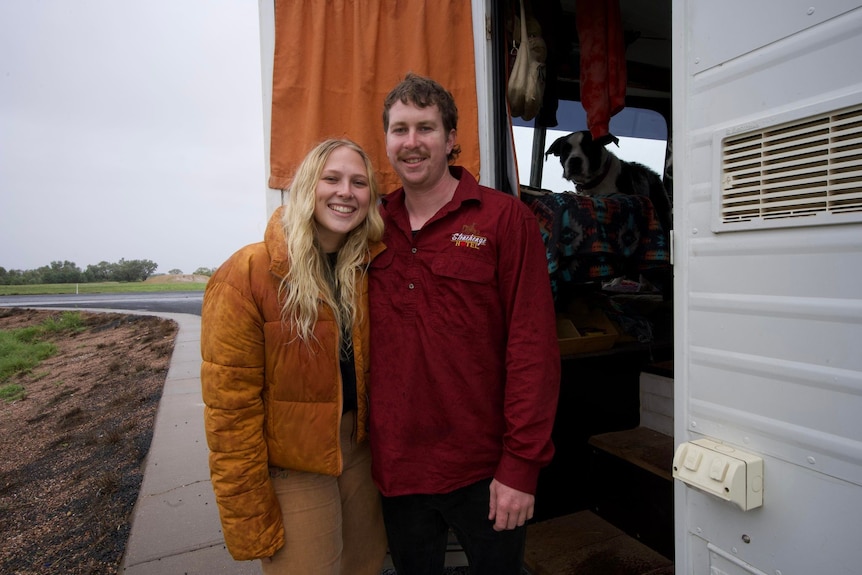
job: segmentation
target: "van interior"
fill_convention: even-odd
[[[562,366],[561,392],[554,433],[555,459],[540,475],[534,522],[529,526],[525,567],[534,575],[568,573],[672,573],[674,556],[672,460],[673,456],[673,280],[668,229],[658,227],[648,207],[620,196],[594,197],[576,191],[575,184],[562,178],[561,158],[546,153],[553,142],[571,133],[588,129],[588,118],[594,117],[595,103],[584,99],[593,59],[603,57],[602,50],[588,49],[578,34],[598,34],[604,42],[621,39],[624,57],[610,74],[624,76],[624,107],[609,117],[609,132],[618,140],[605,148],[623,161],[644,164],[661,178],[669,197],[673,197],[671,143],[671,0],[624,0],[609,2],[579,2],[575,0],[526,0],[525,7],[530,31],[540,35],[547,51],[544,99],[534,118],[512,117],[512,137],[521,197],[537,215],[548,252],[549,270],[555,299]],[[519,36],[520,6],[517,0],[502,3],[496,15],[498,35],[493,39],[501,70],[511,70]],[[602,66],[612,68],[615,64],[605,51]],[[500,74],[498,89],[504,92],[507,74]],[[594,22],[578,21],[578,16],[600,18]]]

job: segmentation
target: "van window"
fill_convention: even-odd
[[[662,115],[652,110],[627,107],[611,119],[610,132],[619,138],[619,148],[612,143],[607,148],[619,158],[644,164],[660,175],[664,173],[668,128],[666,121]],[[513,130],[519,177],[522,185],[530,185],[532,173],[531,160],[535,137],[541,136],[534,126],[534,121],[526,122],[519,118],[513,118]],[[572,132],[586,129],[586,114],[579,101],[560,101],[557,114],[558,126],[546,129],[542,153],[558,138]],[[554,155],[543,157],[543,165],[539,168],[541,188],[555,192],[574,191],[574,184],[563,179],[560,159]]]

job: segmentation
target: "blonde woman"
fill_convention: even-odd
[[[261,559],[263,574],[379,575],[387,548],[378,493],[371,479],[366,423],[368,412],[365,388],[369,366],[366,266],[380,250],[383,224],[376,208],[378,192],[370,159],[358,145],[347,140],[327,140],[310,151],[297,170],[284,205],[273,214],[262,242],[243,247],[224,263],[208,282],[203,304],[201,340],[202,360],[201,376],[211,476],[227,547],[236,560]]]

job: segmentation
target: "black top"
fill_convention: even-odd
[[[357,397],[355,364],[351,330],[346,328],[341,335],[342,344],[340,352],[340,367],[342,379],[343,409],[343,413],[356,410],[358,406]],[[334,270],[337,257],[337,253],[332,253],[327,255],[331,270]]]
[[[354,360],[353,345],[351,344],[343,347],[340,363],[342,379],[343,397],[343,413],[357,409],[357,398],[356,377]],[[344,337],[350,337],[349,334]]]

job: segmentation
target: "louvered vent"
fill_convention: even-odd
[[[862,219],[862,105],[771,127],[758,132],[750,132],[729,137],[723,141],[721,220],[726,224],[799,218],[798,224],[806,225],[804,218],[814,216],[821,221],[822,215],[859,214],[849,220]]]

